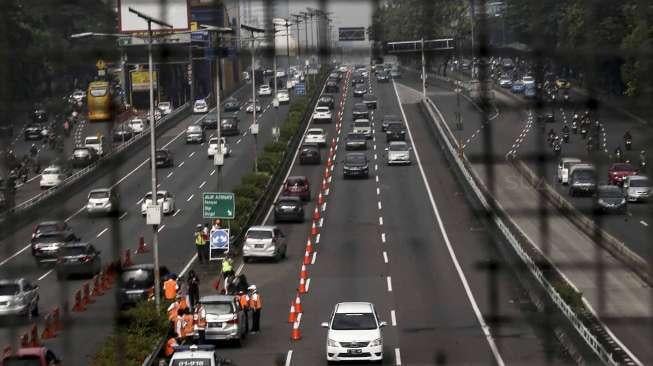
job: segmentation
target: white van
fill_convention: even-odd
[[[559,183],[564,184],[568,184],[569,172],[571,167],[576,164],[581,163],[581,159],[569,157],[565,157],[560,159],[557,168],[557,178]]]

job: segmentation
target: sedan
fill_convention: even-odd
[[[619,187],[612,185],[602,185],[597,187],[595,206],[595,210],[598,212],[616,212],[625,213],[627,208],[626,198],[623,192]]]
[[[367,89],[365,85],[363,84],[359,84],[358,86],[357,84],[353,91],[353,96],[356,97],[362,97],[367,93]]]
[[[240,104],[238,100],[234,98],[227,98],[224,103],[224,107],[223,107],[225,112],[235,112],[239,111],[240,107]]]
[[[187,144],[192,143],[203,143],[205,140],[205,135],[202,126],[194,124],[187,127],[186,132],[186,142]]]
[[[158,107],[159,110],[161,111],[162,115],[166,115],[172,112],[172,106],[171,102],[163,101],[165,102],[159,102]]]
[[[208,113],[209,108],[207,103],[205,99],[199,99],[194,102],[193,107],[193,113],[197,114],[202,113]]]
[[[277,92],[277,100],[279,104],[289,104],[290,102],[290,95],[288,92],[288,91],[283,90]]]
[[[104,214],[110,214],[118,212],[119,208],[119,200],[116,192],[111,188],[102,188],[93,190],[88,194],[86,210],[89,215]]]
[[[173,154],[170,150],[164,149],[160,149],[155,152],[155,163],[157,168],[161,168],[172,167],[174,166],[174,158]]]
[[[261,85],[258,90],[258,95],[259,97],[266,96],[271,96],[272,94],[272,90],[269,85],[264,85],[266,84],[262,85]]]
[[[59,280],[65,279],[69,276],[86,276],[91,277],[97,274],[101,271],[101,265],[100,252],[91,244],[84,242],[68,243],[60,249],[55,266],[56,275]]]
[[[209,141],[207,151],[207,157],[212,159],[218,150],[218,138],[216,137],[212,137]],[[224,157],[227,157],[231,155],[231,150],[227,143],[225,138],[221,137],[220,139],[221,141],[220,145],[222,146],[222,153]]]
[[[317,107],[328,107],[331,111],[334,107],[334,100],[333,96],[329,95],[323,95],[318,99],[317,103]]]
[[[300,197],[304,201],[309,201],[311,195],[310,184],[306,176],[291,176],[286,179],[283,185],[282,190],[282,196],[293,196]]]
[[[39,296],[38,292],[39,286],[32,283],[23,277],[18,279],[6,279],[0,280],[0,316],[26,316],[32,318],[38,317],[39,313],[39,309],[38,304],[39,300]]]
[[[363,102],[368,108],[369,109],[377,109],[377,98],[375,95],[369,94],[365,94],[363,97]]]
[[[59,250],[65,245],[79,240],[73,233],[65,231],[57,231],[53,232],[49,232],[38,234],[34,237],[32,239],[30,243],[32,254],[38,265],[47,262],[53,262],[57,259]]]
[[[213,114],[209,115],[206,115],[200,122],[201,127],[205,130],[212,130],[217,129],[217,117]]]
[[[122,142],[130,140],[133,136],[134,132],[130,126],[125,124],[120,124],[114,128],[112,133],[114,142]]]
[[[62,184],[65,179],[70,175],[64,168],[58,166],[52,165],[43,170],[41,174],[40,185],[41,189],[47,189],[51,188],[56,187]]]
[[[345,146],[345,150],[367,150],[367,137],[361,133],[351,132],[347,134]]]
[[[387,128],[390,123],[397,122],[401,123],[402,119],[399,117],[395,115],[384,115],[382,121],[381,127],[383,132],[385,132]]]
[[[369,119],[370,114],[367,106],[363,103],[355,103],[353,107],[352,113],[352,117],[354,120],[359,119]]]
[[[376,74],[376,76],[377,82],[382,83],[390,82],[389,81],[390,77],[389,73],[385,72],[386,71],[382,71]]]
[[[637,171],[631,164],[625,163],[616,163],[612,164],[608,170],[608,180],[609,184],[616,185],[622,185],[622,184],[626,177],[638,174]]]
[[[511,88],[513,84],[512,80],[507,75],[503,75],[499,80],[499,86],[503,88]]]
[[[32,140],[39,140],[43,137],[42,132],[43,128],[41,125],[37,124],[28,124],[24,129],[24,139],[25,141]]]
[[[385,130],[386,136],[386,142],[395,141],[405,141],[406,135],[406,130],[404,125],[400,122],[392,122],[387,125]]]
[[[353,122],[352,127],[352,132],[357,133],[363,134],[367,139],[371,139],[373,134],[371,122],[367,119],[357,119]]]
[[[338,93],[339,91],[339,87],[337,82],[332,80],[326,83],[324,91],[326,93]]]
[[[305,143],[300,147],[299,158],[300,164],[304,165],[305,164],[321,164],[321,157],[319,145],[316,143]]]
[[[170,192],[166,191],[157,191],[157,204],[161,205],[163,215],[172,214],[175,210],[175,201],[174,197]],[[142,200],[141,207],[141,213],[144,217],[147,212],[147,207],[152,204],[152,193],[148,192]]]
[[[523,93],[525,88],[525,84],[520,80],[516,81],[515,81],[511,87],[511,92],[517,94]]]
[[[246,112],[249,113],[253,113],[255,108],[257,113],[261,112],[262,108],[260,103],[257,101],[254,107],[254,102],[250,99],[246,107]]]
[[[275,222],[289,221],[298,222],[304,222],[304,211],[303,204],[300,198],[295,196],[281,196],[274,205],[274,216]]]
[[[412,149],[406,142],[402,141],[391,141],[386,149],[386,162],[388,165],[399,164],[411,164],[410,152]]]
[[[239,124],[239,120],[238,116],[234,114],[233,116],[225,117],[221,119],[221,134],[224,136],[236,136],[240,134]]]
[[[304,142],[312,142],[316,143],[321,146],[325,146],[326,144],[326,135],[324,129],[320,128],[309,128],[304,139]]]
[[[366,154],[362,153],[355,153],[351,152],[346,154],[343,166],[343,178],[354,177],[360,177],[369,178],[369,162]]]
[[[127,124],[132,130],[134,133],[138,134],[144,132],[144,131],[146,127],[146,123],[143,119],[139,118],[135,118],[130,120]]]
[[[96,162],[99,157],[94,149],[90,148],[82,147],[78,147],[73,150],[71,161],[72,168],[84,168]]]

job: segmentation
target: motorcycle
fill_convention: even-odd
[[[569,143],[570,137],[569,133],[567,132],[563,134],[563,140],[565,143]]]
[[[561,146],[559,142],[556,142],[553,147],[554,153],[555,151],[556,156],[560,156],[561,154]]]
[[[572,123],[572,131],[575,135],[576,134],[578,133],[578,129],[577,122],[574,120]]]
[[[585,125],[583,125],[580,132],[583,139],[585,139],[587,137],[587,133],[588,133],[587,129]]]
[[[615,160],[619,162],[621,162],[623,158],[623,152],[622,154],[621,150],[617,150],[616,152],[615,150]]]
[[[624,140],[626,150],[630,151],[632,148],[632,139],[630,138],[626,138],[625,141]]]

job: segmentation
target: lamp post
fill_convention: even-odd
[[[252,81],[252,102],[253,112],[252,123],[250,127],[250,133],[254,136],[255,142],[255,150],[254,167],[254,171],[258,173],[258,164],[257,159],[258,151],[257,144],[258,126],[256,116],[256,89],[255,66],[255,60],[254,56],[255,50],[255,40],[254,33],[264,33],[266,30],[259,28],[241,24],[241,28],[250,31],[252,43],[251,52]]]

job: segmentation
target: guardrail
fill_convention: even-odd
[[[566,283],[565,279],[526,236],[489,192],[481,179],[477,175],[464,155],[460,153],[454,135],[444,121],[444,118],[434,103],[429,99],[426,101],[422,100],[421,105],[427,112],[437,129],[446,151],[455,164],[476,198],[487,212],[492,213],[491,217],[493,222],[517,255],[526,266],[533,277],[542,287],[550,299],[566,318],[573,329],[578,333],[585,343],[605,365],[619,365],[614,356],[614,352],[608,351],[598,337],[585,323],[588,314],[577,315],[571,306],[567,304],[549,280],[550,274],[558,275],[556,280]],[[623,352],[619,356],[627,363],[636,364]],[[538,263],[550,264],[546,275]],[[601,336],[606,337],[608,332],[602,332]],[[600,325],[597,319],[595,324]]]
[[[31,214],[38,207],[42,206],[65,193],[75,192],[78,187],[89,177],[101,169],[105,169],[117,163],[120,163],[120,159],[125,157],[127,152],[146,144],[149,144],[149,129],[146,130],[125,143],[118,146],[108,154],[102,157],[96,162],[82,169],[75,172],[64,180],[59,186],[51,188],[11,208],[6,210],[0,214],[0,223],[5,223],[10,220],[13,224],[17,224],[26,218],[33,218]],[[189,104],[187,103],[155,122],[156,131],[156,135],[159,136],[175,125],[179,121],[188,115]]]

